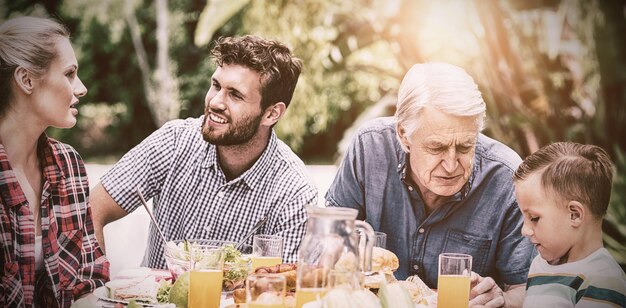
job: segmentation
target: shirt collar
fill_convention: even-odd
[[[7,157],[4,145],[0,142],[0,159],[2,178],[0,185],[0,195],[7,206],[12,207],[24,204],[28,201],[23,192],[18,191],[19,184]],[[61,165],[56,150],[51,141],[44,132],[39,138],[37,147],[38,157],[42,163],[43,167],[43,178],[49,182],[51,186],[56,186],[60,177],[65,178],[65,175],[62,171]]]
[[[58,148],[58,142],[50,138],[45,133],[40,136],[38,143],[38,154],[39,158],[42,163],[42,167],[44,179],[48,180],[51,186],[55,187],[61,179],[65,179],[68,175],[66,174],[67,168],[63,167],[69,163],[68,159],[64,162],[62,159],[63,153]]]
[[[232,180],[231,182],[242,181],[249,187],[254,190],[258,186],[267,170],[272,166],[272,159],[277,148],[277,137],[273,129],[272,130],[267,146],[261,155],[253,165],[241,175],[237,178]],[[202,163],[203,168],[213,167],[216,172],[220,168],[217,162],[217,155],[216,146],[207,142],[207,152],[203,164]]]

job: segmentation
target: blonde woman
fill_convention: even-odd
[[[78,153],[70,146],[48,137],[44,132],[48,127],[69,128],[75,126],[79,100],[87,91],[77,74],[78,64],[66,29],[56,21],[32,17],[17,17],[0,24],[0,276],[0,307],[69,307],[75,299],[103,285],[109,274],[109,265],[94,236],[91,210],[88,204],[89,188],[84,164]]]

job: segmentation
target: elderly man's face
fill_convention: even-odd
[[[430,107],[426,107],[420,116],[421,125],[409,138],[410,163],[411,171],[410,175],[413,180],[418,185],[423,196],[434,194],[440,196],[451,196],[460,191],[469,178],[472,168],[473,159],[478,132],[475,116],[468,117],[452,116]]]

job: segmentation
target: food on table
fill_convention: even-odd
[[[222,290],[228,292],[240,287],[242,287],[248,274],[251,270],[251,261],[250,257],[242,255],[241,251],[235,249],[234,244],[229,243],[222,246],[224,251],[224,261]],[[184,240],[182,241],[170,241],[166,244],[165,251],[165,257],[167,265],[172,273],[174,279],[182,273],[190,270],[190,250],[194,248],[197,244],[194,239],[190,241]],[[225,242],[219,241],[199,240],[201,244],[214,242],[217,244]]]
[[[190,282],[189,276],[189,272],[185,272],[179,276],[172,286],[169,291],[169,297],[168,302],[175,304],[179,308],[187,308],[188,306],[189,280]]]
[[[233,295],[234,302],[237,304],[242,303],[246,303],[247,299],[246,298],[246,292],[245,288],[239,288],[234,290],[232,295]]]
[[[339,259],[335,264],[334,269],[337,270],[349,272],[356,272],[358,269],[359,261],[356,255],[352,252],[346,252],[348,253],[343,253]]]
[[[393,272],[397,270],[399,266],[399,261],[396,255],[392,252],[386,249],[379,247],[374,247],[372,253],[372,274],[366,275],[364,279],[364,286],[371,289],[378,289],[383,282],[391,283],[397,281],[393,275]]]
[[[254,273],[256,274],[271,273],[276,273],[281,275],[285,277],[286,281],[287,291],[294,291],[296,287],[297,271],[296,273],[297,265],[295,264],[278,264],[278,265],[267,267],[261,267],[256,269]]]
[[[242,256],[244,255],[231,244],[223,246],[225,257],[223,274],[223,283],[222,287],[224,292],[232,291],[237,288],[243,287],[246,279],[251,270],[251,259],[247,256]]]
[[[364,286],[369,289],[376,293],[377,293],[379,288],[385,283],[392,283],[397,281],[395,277],[392,273],[380,272],[376,272],[369,275],[364,276]]]
[[[284,300],[282,297],[274,293],[270,292],[263,292],[265,293],[261,293],[254,301],[254,304],[249,304],[249,306],[257,305],[260,307],[267,307],[271,305],[275,305],[279,307],[282,307]]]
[[[169,301],[169,294],[172,286],[172,282],[173,281],[164,279],[159,281],[159,284],[156,297],[158,303],[168,303]]]
[[[393,272],[397,270],[399,266],[399,260],[397,256],[392,252],[386,249],[379,247],[373,247],[372,254],[372,271],[377,272]]]
[[[130,300],[127,306],[127,308],[139,308],[143,307],[143,306],[136,302],[138,301],[135,300]]]
[[[411,295],[413,299],[414,303],[421,303],[426,302],[425,305],[432,304],[431,301],[436,298],[437,293],[428,287],[416,274],[407,278],[406,282],[411,284],[409,286],[405,283],[402,285],[408,290]]]
[[[323,268],[316,268],[307,272],[302,275],[301,286],[306,288],[323,286],[327,280],[328,269]]]
[[[353,307],[373,308],[377,308],[381,307],[380,302],[378,298],[374,293],[366,289],[361,290],[356,290],[352,292]]]
[[[397,283],[384,283],[379,290],[378,296],[379,296],[381,304],[383,308],[413,308],[414,304],[411,297],[409,293],[401,284]]]
[[[329,308],[346,308],[350,307],[369,308],[381,308],[380,299],[369,290],[351,290],[340,288],[328,291],[322,300],[322,307]]]
[[[157,295],[158,284],[155,280],[153,276],[148,275],[148,276],[131,279],[119,279],[110,281],[105,284],[108,291],[109,298],[120,300],[129,300],[134,299],[140,301],[151,303],[156,303],[157,301],[156,295]]]
[[[285,277],[286,281],[287,291],[288,295],[294,291],[296,286],[297,266],[296,264],[279,264],[273,266],[257,268],[254,272],[256,274],[277,274]],[[245,288],[241,287],[242,288],[238,288],[233,291],[233,296],[235,303],[246,303],[246,293]]]

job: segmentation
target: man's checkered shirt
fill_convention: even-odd
[[[197,118],[170,121],[156,131],[125,155],[101,180],[104,187],[114,200],[127,212],[131,212],[141,205],[135,189],[140,187],[146,198],[153,198],[153,211],[167,240],[188,239],[207,239],[237,241],[253,227],[262,217],[268,216],[267,222],[256,234],[274,234],[282,236],[285,240],[283,262],[296,262],[298,246],[304,234],[307,217],[304,205],[317,203],[317,190],[307,174],[303,162],[272,132],[268,145],[262,154],[252,167],[236,179],[227,181],[219,165],[215,146],[203,140],[201,130],[204,116]],[[154,268],[164,268],[163,247],[157,232],[151,223],[148,244],[142,265]]]

